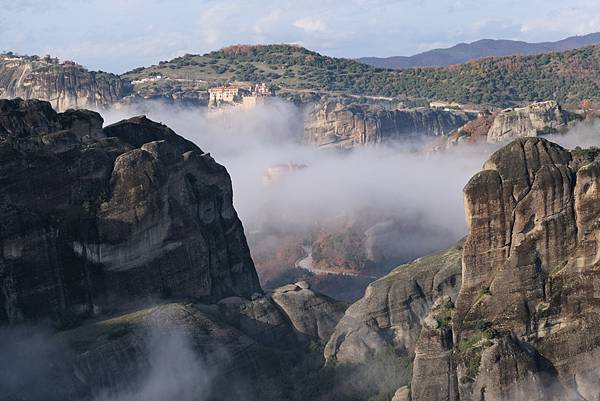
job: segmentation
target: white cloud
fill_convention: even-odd
[[[282,10],[278,9],[274,9],[267,14],[261,17],[255,22],[253,27],[253,31],[258,34],[263,34],[267,33],[281,20],[282,16]]]
[[[308,32],[325,32],[326,28],[325,23],[321,19],[313,17],[308,17],[299,19],[294,22],[294,26]]]
[[[343,57],[409,55],[436,47],[485,38],[504,38],[531,41],[557,40],[570,35],[600,31],[600,2],[587,0],[296,0],[58,0],[50,2],[39,0],[0,0],[0,50],[34,54],[50,53],[77,61],[91,68],[119,72],[143,65],[152,64],[181,53],[202,53],[236,43],[284,43],[299,42],[308,48],[329,55]]]

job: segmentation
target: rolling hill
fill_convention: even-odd
[[[63,103],[69,107],[108,105],[117,102],[144,99],[158,99],[181,103],[206,104],[209,87],[235,82],[257,83],[265,82],[272,86],[280,97],[302,102],[313,100],[325,96],[338,96],[395,100],[411,106],[425,105],[432,100],[449,101],[495,107],[504,107],[538,101],[555,100],[568,106],[578,106],[583,99],[590,99],[600,103],[600,46],[592,46],[573,50],[529,56],[513,56],[484,59],[446,67],[393,70],[377,68],[348,59],[328,57],[298,46],[286,45],[266,45],[244,46],[238,45],[201,55],[186,55],[148,67],[137,68],[120,76],[87,70],[70,62],[63,63],[44,61],[36,57],[0,55],[0,97],[34,97]],[[115,83],[111,86],[98,86],[106,80]]]
[[[161,92],[160,85],[171,85],[204,87],[234,81],[267,82],[276,87],[280,96],[297,97],[313,94],[384,97],[415,101],[442,100],[502,107],[523,103],[546,100],[556,100],[562,103],[578,105],[581,100],[589,98],[600,101],[600,46],[592,46],[573,50],[529,56],[512,56],[497,58],[487,58],[477,61],[440,68],[417,68],[394,70],[377,68],[346,59],[328,57],[298,46],[284,45],[260,45],[256,46],[233,46],[203,55],[187,55],[147,68],[140,68],[124,74],[122,78],[133,82],[136,93]]]
[[[376,57],[366,57],[357,59],[357,61],[376,67],[383,68],[397,69],[419,67],[441,67],[494,56],[529,55],[535,55],[545,53],[570,50],[592,45],[600,44],[600,33],[592,33],[587,35],[570,37],[559,41],[553,42],[530,43],[522,41],[484,39],[469,43],[461,43],[449,48],[436,49],[410,56],[395,56],[382,58]]]

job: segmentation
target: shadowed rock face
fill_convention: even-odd
[[[100,309],[109,309],[131,301],[160,296],[216,300],[229,296],[246,296],[261,291],[242,227],[232,204],[231,182],[227,171],[207,154],[163,125],[138,117],[103,128],[101,115],[83,110],[56,114],[47,103],[38,101],[0,100],[0,288],[0,323],[14,323],[30,319],[49,318],[67,324],[78,316],[94,314]]]
[[[448,111],[428,109],[394,110],[388,110],[373,106],[347,105],[334,101],[330,101],[317,104],[308,113],[305,123],[305,141],[310,144],[326,147],[334,147],[349,148],[359,145],[375,144],[387,141],[416,139],[426,136],[440,136],[448,133],[462,126],[478,116],[474,113],[468,113],[457,111]]]
[[[344,313],[346,305],[321,294],[317,293],[310,289],[308,283],[303,281],[283,286],[264,296],[254,296],[250,299],[231,297],[220,301],[218,305],[220,313],[228,322],[241,330],[262,344],[270,346],[291,348],[311,340],[327,341]]]
[[[117,75],[101,72],[92,72],[75,63],[67,62],[62,64],[55,60],[49,59],[40,59],[36,57],[25,57],[6,55],[0,55],[0,97],[7,98],[40,99],[50,101],[55,109],[62,111],[72,108],[99,108],[109,106],[127,95],[129,91],[129,84],[121,80]]]

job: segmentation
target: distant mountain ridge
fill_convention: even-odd
[[[420,67],[442,67],[493,56],[498,57],[516,55],[535,55],[544,53],[570,50],[592,45],[600,44],[600,32],[579,36],[575,36],[554,42],[529,43],[522,41],[484,39],[469,43],[461,43],[449,48],[431,50],[411,56],[395,56],[383,58],[373,57],[364,57],[356,60],[362,63],[381,68],[398,69]]]

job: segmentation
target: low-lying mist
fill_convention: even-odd
[[[471,147],[429,155],[414,153],[414,147],[406,144],[360,148],[348,153],[321,149],[302,144],[302,112],[293,105],[282,102],[273,102],[250,109],[233,108],[215,112],[204,109],[185,109],[159,103],[148,103],[103,114],[107,124],[137,114],[145,114],[151,119],[164,123],[208,152],[229,170],[233,182],[235,206],[248,231],[283,218],[287,224],[305,226],[342,216],[350,216],[367,211],[378,211],[381,215],[393,216],[418,225],[436,227],[452,236],[443,242],[455,241],[466,232],[463,214],[462,188],[470,176],[480,168],[488,154],[483,148]],[[270,166],[290,163],[307,166],[285,176],[269,185],[264,184],[264,174]]]
[[[270,287],[262,267],[268,265],[273,269],[293,268],[303,253],[297,247],[313,243],[319,232],[333,232],[345,234],[346,227],[358,227],[369,256],[384,267],[375,274],[380,275],[399,264],[452,245],[466,234],[462,189],[473,174],[480,170],[484,162],[499,145],[480,144],[474,145],[462,144],[443,151],[426,154],[415,150],[423,143],[408,142],[355,148],[351,151],[321,149],[303,144],[303,121],[305,113],[291,103],[275,100],[251,109],[227,108],[212,112],[206,108],[182,108],[167,104],[149,102],[102,113],[107,124],[138,114],[145,114],[152,120],[163,122],[179,134],[193,141],[227,168],[232,178],[235,206],[247,232],[252,252],[264,285]],[[588,146],[600,143],[597,138],[600,122],[578,124],[569,134],[548,138],[571,148],[577,145]],[[266,183],[265,174],[271,166],[289,164],[296,167],[290,169]],[[363,293],[360,288],[344,299],[350,301]],[[295,278],[288,275],[284,281],[273,281],[279,285]]]

